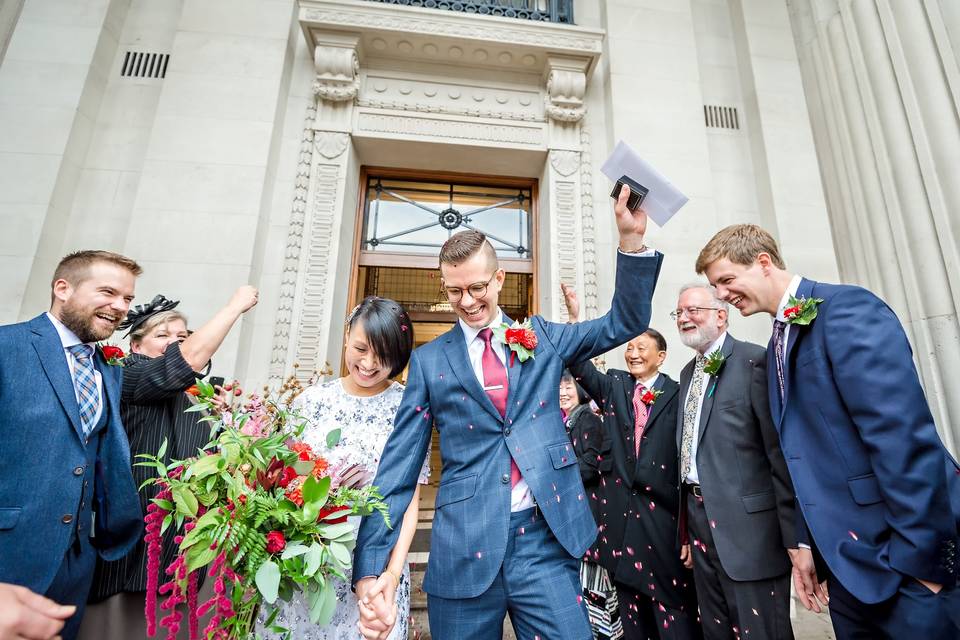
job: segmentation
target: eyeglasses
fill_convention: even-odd
[[[440,291],[445,294],[447,298],[452,304],[460,301],[464,292],[468,292],[472,299],[479,299],[485,296],[489,285],[496,276],[496,272],[485,282],[480,282],[472,284],[465,288],[442,286]]]
[[[676,320],[685,313],[690,318],[696,318],[700,316],[701,312],[716,311],[721,309],[714,307],[687,307],[685,308],[679,308],[672,311],[669,314],[672,319]]]

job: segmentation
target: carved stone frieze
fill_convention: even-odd
[[[361,135],[365,132],[374,133],[400,134],[413,137],[454,140],[487,141],[493,143],[505,143],[542,148],[545,134],[543,126],[522,126],[506,124],[495,124],[457,120],[400,115],[379,114],[364,111],[359,114],[357,121],[357,133]]]
[[[593,172],[590,133],[583,123],[580,127],[580,151],[579,155],[580,165],[581,194],[580,217],[582,240],[582,256],[584,287],[583,303],[587,318],[597,317],[598,311],[598,288],[594,207],[593,200]]]
[[[585,113],[584,97],[586,92],[586,71],[589,66],[589,59],[560,56],[548,56],[548,64],[545,103],[544,109],[546,116],[556,121],[569,123],[581,121]]]

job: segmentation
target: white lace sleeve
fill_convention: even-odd
[[[432,438],[428,446],[426,454],[418,480],[419,484],[424,485],[428,484],[431,473],[430,462],[432,446]]]

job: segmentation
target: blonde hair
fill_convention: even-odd
[[[164,325],[176,320],[181,320],[187,326],[187,317],[182,313],[176,310],[167,310],[155,314],[149,317],[131,332],[129,337],[131,345],[138,344],[157,327]]]
[[[695,269],[698,274],[703,274],[710,265],[719,260],[725,258],[736,264],[751,265],[760,253],[767,253],[770,257],[772,263],[780,269],[785,269],[786,265],[781,256],[777,243],[770,233],[757,225],[749,224],[739,224],[726,227],[713,236],[700,252],[695,265]]]

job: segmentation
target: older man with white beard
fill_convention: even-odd
[[[682,343],[698,352],[681,372],[677,437],[680,469],[682,560],[693,569],[704,635],[707,640],[793,638],[789,617],[790,571],[796,545],[794,530],[794,492],[771,417],[766,386],[765,348],[737,340],[727,332],[727,304],[717,298],[712,286],[696,284],[682,288],[674,313]]]

